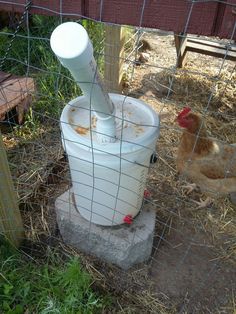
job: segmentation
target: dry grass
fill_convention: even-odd
[[[210,95],[212,91],[212,85],[216,88],[205,117],[205,121],[210,135],[226,143],[236,143],[236,133],[231,131],[236,129],[235,110],[236,88],[235,84],[236,72],[222,71],[218,82],[214,82],[214,77],[208,78],[204,76],[193,74],[186,72],[179,71],[174,75],[173,86],[173,100],[178,104],[181,102],[188,105],[195,111],[203,114]],[[214,206],[215,211],[207,214],[207,216],[205,211],[196,212],[194,218],[202,224],[207,231],[212,233],[212,238],[216,241],[227,235],[228,240],[220,245],[222,252],[221,258],[236,258],[235,244],[236,227],[235,220],[236,219],[235,206],[226,198],[216,199]],[[168,130],[168,122],[163,128],[161,145],[165,145],[176,139],[176,131],[172,129],[172,131]],[[173,171],[169,172],[173,178],[169,179],[167,175],[167,181],[172,183],[173,189],[179,189],[180,187],[176,185],[173,175]],[[179,107],[172,104],[169,110],[178,111]],[[175,152],[171,148],[172,154],[168,150],[166,153],[167,156],[175,156]],[[169,169],[175,167],[172,159],[169,163]],[[162,160],[168,161],[165,156],[161,154]],[[196,69],[190,67],[186,70],[196,71]],[[222,83],[222,80],[226,81],[230,79],[230,83]],[[210,69],[208,69],[208,77],[211,74]],[[169,124],[172,128],[172,121],[169,121]],[[162,147],[158,148],[163,152]],[[177,190],[175,195],[178,195]]]
[[[65,166],[63,163],[63,152],[60,141],[60,136],[59,125],[54,123],[52,125],[49,121],[41,126],[38,130],[37,136],[29,134],[22,140],[17,131],[3,135],[3,140],[7,149],[11,170],[16,183],[17,191],[20,204],[21,203],[28,203],[28,200],[37,199],[40,194],[40,190],[43,186],[47,188],[47,193],[50,193],[50,186],[56,179],[61,177]]]
[[[148,182],[148,187],[152,193],[152,202],[156,204],[159,220],[166,222],[167,227],[163,229],[163,223],[157,223],[157,235],[163,235],[168,240],[174,226],[181,230],[181,223],[194,227],[194,234],[189,234],[190,240],[200,234],[205,234],[204,240],[214,251],[213,262],[226,262],[225,267],[230,271],[235,268],[236,258],[236,215],[235,206],[227,198],[216,199],[211,207],[199,210],[194,202],[205,196],[196,191],[187,196],[182,186],[184,184],[177,175],[175,165],[176,150],[181,133],[174,121],[177,113],[185,106],[190,106],[192,110],[203,114],[210,135],[226,143],[236,143],[236,133],[231,131],[236,129],[235,111],[236,107],[236,72],[235,65],[231,62],[226,61],[220,74],[219,70],[222,60],[193,53],[188,54],[188,61],[185,67],[176,71],[173,67],[173,46],[172,39],[161,40],[156,37],[156,43],[151,35],[147,34],[146,38],[150,40],[156,51],[166,51],[158,65],[163,68],[156,68],[145,64],[137,68],[134,72],[134,80],[130,85],[130,90],[126,89],[125,92],[131,92],[132,96],[140,98],[149,104],[158,112],[166,112],[170,113],[161,122],[161,133],[157,145],[157,149],[159,156],[158,162],[151,171]],[[232,313],[235,309],[233,300],[231,306],[224,310],[219,308],[216,312]],[[149,64],[154,64],[157,59],[155,53],[151,52]],[[169,88],[171,88],[170,98],[166,98]],[[161,250],[158,246],[156,251]],[[172,303],[173,308],[176,304]]]
[[[235,83],[236,75],[232,63],[228,63],[217,78],[217,64],[219,60],[208,59],[203,56],[192,54],[185,68],[173,73],[173,69],[157,70],[146,66],[136,67],[134,75],[134,81],[129,84],[132,93],[150,104],[158,112],[167,111],[171,114],[161,122],[161,133],[157,145],[159,159],[151,171],[147,185],[152,194],[152,203],[156,205],[158,216],[156,232],[167,238],[178,222],[187,223],[195,228],[196,233],[203,230],[217,253],[215,258],[235,264],[236,260],[236,212],[234,207],[227,198],[216,200],[212,207],[197,212],[194,201],[199,199],[202,195],[197,191],[188,196],[184,192],[182,184],[177,175],[175,165],[175,155],[180,133],[174,122],[175,115],[182,107],[188,105],[195,111],[203,113],[212,91],[213,96],[205,117],[209,132],[220,140],[230,143],[236,143],[235,125],[236,93]],[[114,313],[155,313],[166,314],[177,313],[176,304],[168,295],[152,292],[152,279],[148,273],[149,266],[145,265],[140,269],[122,273],[117,267],[109,266],[94,258],[85,256],[60,242],[55,221],[54,206],[54,199],[68,187],[70,183],[67,164],[63,157],[58,126],[49,121],[42,126],[36,137],[22,141],[15,133],[4,134],[4,139],[8,152],[9,160],[19,197],[28,238],[37,242],[43,242],[49,245],[59,245],[66,253],[80,256],[84,266],[93,276],[96,283],[101,289],[107,289],[117,296],[117,307]],[[163,59],[167,68],[173,64],[173,41],[167,36],[165,41],[162,37],[163,46],[157,49],[171,49],[169,58],[165,55]],[[235,313],[235,297],[232,293],[231,301],[224,313]],[[168,86],[172,82],[172,91],[170,100],[165,99],[167,90],[159,87]],[[155,44],[152,44],[153,48],[150,62],[156,60]],[[31,250],[31,254],[40,254],[40,247]],[[203,67],[207,59],[212,61],[212,66]],[[157,245],[156,252],[161,248]]]
[[[235,206],[230,202],[228,198],[221,198],[215,200],[212,210],[208,213],[206,210],[194,211],[195,205],[192,200],[198,201],[202,196],[199,192],[187,196],[181,187],[182,183],[176,179],[175,162],[176,147],[177,147],[180,134],[173,122],[173,118],[163,121],[161,136],[158,145],[158,150],[160,154],[159,160],[160,166],[157,166],[157,171],[153,172],[150,179],[150,189],[152,185],[152,180],[154,180],[156,186],[163,186],[163,178],[167,186],[166,190],[170,191],[185,202],[189,203],[189,207],[193,209],[190,219],[192,224],[202,225],[207,232],[211,234],[210,237],[214,240],[214,244],[219,250],[219,258],[236,260],[236,217]],[[223,85],[218,90],[217,98],[213,98],[211,106],[205,117],[205,121],[210,135],[221,141],[228,143],[236,143],[236,133],[231,131],[236,129],[236,121],[234,117],[235,111],[235,105],[231,110],[227,104],[234,105],[233,98],[235,97],[232,92],[230,84],[227,90]],[[170,106],[166,106],[173,114],[174,117],[179,110],[180,100],[183,105],[188,105],[196,111],[202,113],[204,109],[203,104],[206,104],[209,97],[210,82],[200,75],[197,79],[201,82],[197,85],[193,82],[197,75],[192,76],[190,74],[182,73],[177,73],[174,81],[173,88],[176,93],[172,95],[174,101]],[[163,195],[164,200],[163,204],[164,208],[166,204],[165,189]],[[173,208],[175,200],[173,198],[173,204],[170,204],[169,208]],[[157,200],[160,200],[160,196],[157,192]],[[223,94],[223,99],[219,96]],[[173,142],[175,147],[173,149]]]
[[[175,74],[169,70],[164,71],[156,78],[164,83],[167,87],[169,82],[173,81],[172,89],[173,91],[173,99],[181,102],[188,103],[193,108],[203,111],[207,104],[212,93],[212,98],[209,107],[209,114],[218,111],[218,113],[223,115],[227,113],[232,114],[235,110],[235,99],[236,95],[235,86],[236,73],[234,69],[224,70],[221,71],[220,75],[216,76],[212,76],[213,74],[210,69],[209,69],[201,74],[198,73],[198,69],[194,66],[189,65],[184,68],[177,70]]]

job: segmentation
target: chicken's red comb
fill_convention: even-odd
[[[191,108],[189,107],[184,107],[182,111],[178,114],[178,118],[181,118],[188,114],[191,110]]]

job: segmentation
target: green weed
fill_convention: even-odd
[[[34,78],[36,85],[36,89],[35,98],[33,104],[33,110],[38,117],[47,116],[58,119],[63,107],[67,102],[81,94],[79,87],[71,76],[68,70],[62,67],[50,48],[50,37],[52,32],[61,22],[60,17],[51,17],[36,15],[32,15],[29,21],[29,28],[24,27],[20,29],[13,41],[13,30],[5,28],[0,31],[0,60],[5,59],[1,70],[10,73],[23,76],[30,76]],[[80,20],[80,22],[87,30],[94,47],[94,54],[101,72],[103,72],[103,48],[104,28],[102,24],[87,20]],[[69,20],[63,19],[62,22]],[[9,51],[8,48],[11,43]]]
[[[79,260],[75,257],[71,258],[66,262],[62,260],[59,254],[52,253],[45,264],[38,264],[22,255],[12,248],[7,247],[3,242],[0,246],[0,305],[1,313],[8,314],[39,313],[39,314],[54,313],[66,314],[101,313],[104,309],[110,305],[110,298],[98,295],[92,288],[92,279],[90,275],[82,269]]]

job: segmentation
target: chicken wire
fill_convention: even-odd
[[[231,39],[223,41],[226,46],[224,59],[215,61],[210,57],[202,57],[202,66],[207,62],[216,64],[213,73],[202,68],[186,67],[178,69],[176,65],[176,54],[168,60],[164,54],[152,56],[154,48],[149,52],[148,61],[143,65],[139,60],[143,39],[151,42],[153,36],[161,42],[165,37],[171,42],[172,34],[163,35],[159,30],[142,28],[143,14],[148,1],[143,1],[139,24],[136,28],[128,27],[124,65],[126,73],[123,95],[144,99],[161,117],[161,136],[157,143],[157,164],[150,164],[147,188],[152,196],[145,199],[143,209],[149,203],[156,211],[156,223],[152,254],[148,262],[137,265],[129,271],[123,271],[114,266],[106,264],[94,257],[90,257],[63,244],[55,219],[55,199],[72,186],[67,160],[61,145],[59,122],[60,113],[66,103],[81,93],[69,74],[55,59],[50,49],[49,40],[52,31],[55,27],[68,19],[64,17],[62,11],[42,25],[43,36],[35,35],[35,24],[26,7],[24,14],[16,19],[12,26],[1,30],[0,37],[3,42],[1,53],[1,70],[9,73],[36,78],[36,89],[34,101],[24,124],[20,126],[14,121],[15,113],[11,111],[1,124],[3,137],[24,223],[28,243],[21,246],[36,260],[43,250],[43,246],[58,246],[61,250],[80,256],[94,276],[105,281],[108,288],[122,294],[123,299],[130,298],[135,303],[134,312],[169,313],[232,313],[234,301],[235,281],[235,219],[233,207],[227,199],[223,199],[205,210],[197,211],[194,202],[202,194],[187,195],[183,193],[182,184],[176,172],[173,146],[177,147],[181,132],[173,121],[177,113],[190,101],[190,107],[202,114],[204,122],[220,119],[221,123],[229,123],[231,131],[235,130],[235,82],[235,64],[226,60],[230,48],[235,46],[234,40],[236,24],[233,25]],[[81,16],[74,20],[80,23],[84,20],[95,47],[95,58],[102,73],[104,66],[104,42],[103,1],[100,1],[100,21],[93,21]],[[200,77],[210,83],[206,93],[196,106],[189,99],[188,94],[194,86],[194,79]],[[223,84],[225,91],[232,87],[232,98],[227,99],[223,108],[215,106],[215,98],[219,84]],[[224,143],[232,143],[235,138],[233,132],[228,132],[226,140],[218,127],[212,131]],[[199,1],[192,1],[181,36],[185,37],[194,7]],[[136,74],[146,68],[146,77],[142,79]],[[218,42],[217,38],[204,37],[205,42]],[[4,91],[1,87],[1,98],[7,101]],[[96,27],[98,34],[92,34],[92,27]],[[170,44],[169,49],[175,54],[174,46]],[[192,63],[200,57],[194,55]],[[148,92],[143,90],[146,84],[149,88]],[[54,106],[55,110],[48,110],[49,106]],[[165,120],[166,112],[171,116]],[[179,80],[184,86],[178,86]],[[40,51],[34,51],[36,46]],[[34,5],[29,1],[28,6]],[[96,37],[100,40],[97,44]],[[225,97],[223,92],[220,96]]]

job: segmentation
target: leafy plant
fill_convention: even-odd
[[[50,37],[52,32],[59,23],[69,20],[64,18],[62,20],[58,17],[51,17],[36,15],[32,15],[29,21],[29,28],[24,27],[19,30],[16,37],[12,40],[13,30],[6,28],[2,29],[0,33],[0,61],[4,59],[2,70],[16,75],[29,76],[33,77],[36,83],[36,96],[33,104],[33,108],[35,112],[35,116],[41,117],[46,115],[58,119],[65,103],[81,94],[79,87],[71,76],[68,70],[62,66],[53,53],[50,47]],[[94,52],[100,71],[103,71],[103,45],[104,29],[103,24],[87,20],[80,20],[81,23],[87,30],[94,47]],[[7,49],[11,43],[10,50]]]
[[[38,264],[11,248],[9,253],[9,245],[2,243],[0,247],[1,248],[0,259],[0,305],[1,313],[8,314],[39,313],[39,314],[54,313],[66,314],[99,313],[110,304],[110,298],[106,296],[101,297],[92,289],[92,279],[90,275],[83,270],[78,259],[74,257],[65,262],[61,258],[58,253],[51,253],[46,264]]]

